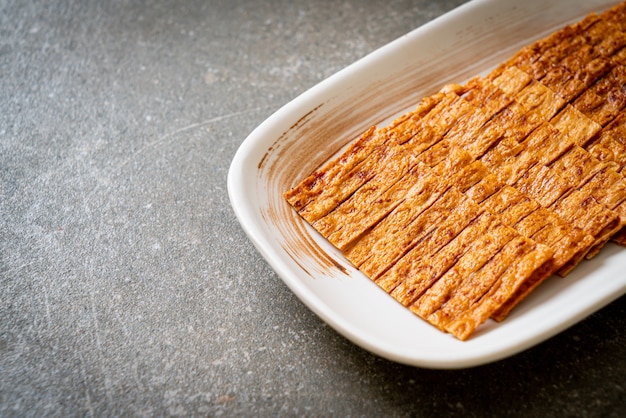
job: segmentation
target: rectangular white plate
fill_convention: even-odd
[[[238,220],[256,247],[295,295],[323,320],[354,343],[382,357],[405,364],[431,368],[463,368],[491,362],[515,354],[548,338],[581,320],[626,292],[626,249],[608,244],[594,260],[584,262],[565,279],[554,277],[545,282],[502,323],[487,322],[467,341],[461,342],[429,325],[405,309],[347,262],[342,255],[302,221],[283,199],[282,193],[292,187],[372,124],[382,124],[415,105],[420,98],[433,93],[449,82],[462,82],[493,67],[523,46],[593,11],[602,11],[615,4],[615,0],[558,1],[532,0],[477,0],[466,4],[386,45],[327,79],[283,107],[265,121],[247,137],[233,159],[228,178],[229,196]]]

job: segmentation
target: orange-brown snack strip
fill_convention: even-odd
[[[446,304],[453,296],[457,288],[466,280],[481,269],[512,240],[521,237],[512,229],[498,222],[477,239],[468,251],[460,257],[453,267],[449,269],[426,291],[409,306],[412,311],[432,324],[441,329],[446,321],[441,316],[440,308]]]
[[[613,168],[622,175],[626,174],[626,112],[623,112],[604,128],[586,144],[584,146],[594,157],[601,161],[612,164]]]
[[[626,85],[624,81],[626,78],[626,65],[617,65],[609,72],[604,76],[598,80],[575,100],[570,104],[588,117],[602,126],[606,125],[614,119],[622,110],[626,105]]]
[[[551,250],[524,237],[518,235],[501,245],[502,241],[495,240],[493,245],[499,249],[494,253],[486,252],[484,257],[479,254],[474,255],[479,259],[483,258],[484,262],[480,267],[455,284],[454,288],[447,294],[447,299],[432,313],[426,319],[436,326],[454,334],[457,338],[464,339],[469,335],[458,335],[454,328],[447,327],[450,323],[470,309],[497,281],[500,276],[512,265],[516,264],[517,260],[522,259],[537,248],[541,248],[542,253],[545,257],[544,262],[548,260],[551,255]],[[489,317],[491,313],[472,324],[467,324],[469,329],[465,331],[470,333],[481,323]],[[531,277],[534,271],[529,268],[521,272],[520,276]],[[498,308],[494,306],[493,311]],[[520,277],[520,281],[524,280]]]
[[[354,258],[355,251],[349,249],[346,253],[347,258],[369,277],[375,279],[385,271],[429,233],[436,229],[439,222],[447,216],[461,201],[461,193],[449,189],[444,191],[434,203],[425,209],[419,205],[416,211],[413,199],[407,199],[371,230],[365,237],[367,245],[363,246],[359,240],[353,248],[357,250],[366,251],[366,256],[364,260]],[[374,245],[369,244],[373,239]]]
[[[526,294],[542,281],[544,277],[551,268],[549,264],[551,253],[545,246],[536,245],[535,247],[525,251],[519,250],[512,263],[497,279],[487,292],[479,297],[474,296],[474,303],[467,310],[444,326],[445,330],[451,333],[461,340],[467,339],[481,323],[490,317],[500,318],[508,314],[509,308],[507,301],[519,299],[520,295]]]
[[[313,221],[327,213],[331,210],[345,198],[344,194],[349,190],[344,184],[349,181],[357,188],[371,177],[371,164],[376,158],[367,159],[375,150],[381,152],[381,148],[393,141],[401,142],[407,140],[417,132],[412,129],[397,129],[399,125],[413,127],[411,119],[420,118],[446,97],[442,93],[423,98],[413,111],[400,116],[388,126],[380,129],[374,126],[365,131],[358,139],[351,144],[337,157],[325,164],[294,187],[284,193],[285,199],[297,210],[300,215]],[[310,217],[306,216],[307,211],[317,212],[316,217]],[[322,204],[326,206],[323,210],[319,209]],[[313,206],[307,209],[309,205]]]
[[[376,283],[388,292],[401,303],[406,306],[416,297],[431,286],[437,278],[431,276],[425,277],[419,274],[420,266],[429,265],[440,253],[445,254],[444,248],[458,236],[464,232],[468,225],[482,213],[481,209],[468,198],[459,194],[459,200],[457,206],[449,212],[445,220],[441,220],[433,231],[403,256],[389,269],[375,279]]]
[[[536,74],[537,79],[542,75],[541,70],[545,65],[533,67],[534,64],[541,60],[543,56],[549,54],[553,56],[554,54],[549,52],[566,42],[574,47],[583,43],[582,39],[579,35],[584,32],[601,18],[596,14],[592,13],[580,21],[557,30],[547,37],[539,40],[523,48],[491,72],[487,77],[492,79],[500,75],[506,68],[514,66],[521,68],[530,74]]]

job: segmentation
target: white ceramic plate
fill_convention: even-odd
[[[421,97],[433,93],[448,82],[461,82],[494,66],[523,46],[593,11],[601,11],[615,4],[615,0],[558,1],[532,0],[477,0],[466,4],[388,44],[322,82],[283,107],[265,121],[247,137],[234,157],[228,176],[228,189],[233,208],[243,228],[257,248],[297,297],[330,326],[356,344],[380,356],[401,363],[430,368],[463,368],[491,362],[515,354],[548,338],[581,320],[626,292],[626,249],[610,244],[593,260],[584,262],[565,279],[555,277],[545,282],[502,323],[486,322],[469,340],[462,342],[437,330],[405,309],[347,262],[342,255],[303,222],[282,198],[282,193],[296,184],[369,126],[384,123],[415,105]]]

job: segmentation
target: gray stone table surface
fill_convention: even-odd
[[[442,371],[403,366],[377,357],[349,342],[313,314],[288,289],[246,238],[230,206],[225,183],[230,162],[245,137],[275,110],[309,88],[364,55],[462,3],[458,0],[225,1],[22,1],[0,0],[0,399],[0,416],[480,416],[626,416],[626,301],[624,297],[557,336],[509,359],[471,369]]]

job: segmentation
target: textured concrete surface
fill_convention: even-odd
[[[367,353],[336,334],[295,298],[248,241],[232,213],[226,191],[227,170],[234,153],[248,133],[283,104],[356,59],[462,3],[456,1],[149,1],[0,1],[0,379],[0,416],[425,416],[626,416],[626,301],[624,297],[560,335],[510,359],[468,370],[439,371],[400,366]]]

